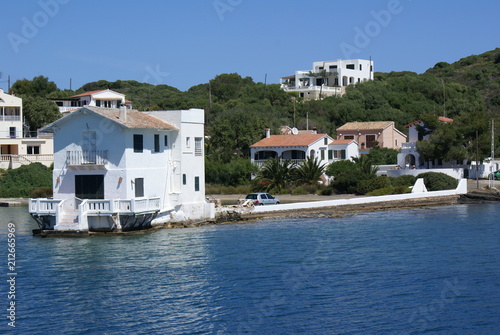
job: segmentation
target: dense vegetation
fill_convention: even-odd
[[[110,89],[123,93],[133,102],[134,108],[142,110],[204,108],[206,112],[206,133],[208,137],[206,151],[207,182],[225,185],[250,184],[249,176],[255,168],[243,162],[249,158],[249,146],[264,137],[264,128],[270,128],[277,134],[281,125],[295,126],[300,129],[316,127],[319,132],[335,136],[335,129],[349,121],[395,121],[397,129],[406,132],[404,126],[416,120],[423,120],[434,133],[430,140],[420,142],[418,148],[424,158],[462,161],[475,159],[477,151],[480,159],[490,156],[490,120],[496,118],[496,134],[500,133],[500,48],[484,53],[467,57],[452,64],[441,62],[422,74],[406,72],[375,73],[375,80],[349,86],[344,97],[329,97],[319,101],[304,101],[295,94],[285,92],[276,84],[265,85],[234,73],[218,75],[207,83],[194,86],[184,92],[167,85],[154,85],[128,80],[120,80],[113,82],[102,80],[85,84],[76,91],[60,90],[47,78],[40,76],[30,80],[23,79],[15,82],[12,88],[19,96],[35,98],[63,98],[86,91]],[[42,102],[38,100],[33,102],[28,99],[29,104],[25,108],[26,118],[32,129],[51,121],[56,116],[49,106],[36,109]],[[394,163],[396,153],[380,150],[371,160],[373,164],[383,164]],[[436,123],[436,117],[444,115],[455,120],[452,124]],[[497,152],[499,147],[498,134],[495,141]]]
[[[4,170],[0,170],[0,197],[44,197],[51,196],[52,186],[52,169],[45,166],[39,163],[34,163],[22,166],[16,169]]]

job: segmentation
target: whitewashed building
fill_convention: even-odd
[[[306,133],[294,129],[293,133],[286,135],[271,135],[269,127],[266,131],[266,137],[255,143],[250,146],[251,162],[261,167],[268,159],[275,158],[279,158],[282,160],[288,160],[297,163],[301,163],[307,157],[318,160],[320,164],[328,164],[330,155],[333,160],[333,154],[328,152],[329,145],[334,139],[326,134],[319,134],[314,131],[310,131]]]
[[[428,139],[431,135],[430,134],[424,135],[418,131],[418,127],[425,128],[424,121],[418,120],[404,126],[408,129],[408,142],[402,143],[401,150],[398,156],[398,166],[401,168],[432,168],[438,166],[442,166],[444,162],[440,162],[437,160],[434,162],[424,162],[424,159],[420,155],[417,149],[416,145],[417,141],[424,140]],[[451,124],[454,120],[446,117],[441,116],[437,118],[439,122],[444,123]],[[445,166],[449,166],[446,163]],[[427,166],[424,165],[427,163]]]
[[[53,199],[30,199],[30,211],[42,230],[87,231],[127,231],[148,228],[155,225],[170,222],[193,221],[214,218],[214,206],[205,201],[204,154],[204,111],[200,109],[142,112],[125,108],[115,109],[86,106],[77,110],[44,128],[54,134]]]
[[[119,108],[123,105],[127,106],[128,110],[132,108],[132,102],[126,99],[124,94],[119,93],[108,89],[103,90],[99,90],[81,93],[66,99],[52,99],[58,106],[60,112],[63,113],[74,111],[80,107],[86,106],[108,108]]]
[[[330,96],[342,96],[345,92],[345,88],[350,85],[374,79],[373,61],[369,60],[355,59],[350,60],[320,61],[312,63],[312,69],[308,71],[296,71],[294,75],[280,78],[280,82],[281,86],[285,91],[298,92],[300,97],[307,99],[320,99]]]
[[[5,169],[11,169],[37,162],[48,166],[53,162],[52,134],[40,132],[31,133],[24,130],[23,107],[21,98],[6,93],[0,89],[0,168]]]

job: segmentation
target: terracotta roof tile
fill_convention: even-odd
[[[325,134],[298,134],[296,135],[272,135],[268,138],[265,138],[250,146],[253,147],[273,147],[296,146],[306,146],[310,145],[324,137],[329,135]]]
[[[155,117],[139,111],[130,109],[127,109],[127,113],[126,122],[119,118],[120,109],[93,107],[88,106],[84,108],[92,111],[117,123],[127,128],[145,128],[154,129],[173,130],[177,130],[178,128],[170,124]]]
[[[96,91],[92,91],[81,93],[73,96],[71,97],[76,97],[89,96],[93,94],[97,94],[96,93],[107,91],[105,90],[94,90]]]
[[[374,121],[372,122],[350,122],[345,124],[337,129],[337,131],[356,130],[363,130],[380,129],[384,129],[394,123],[393,121]]]
[[[356,143],[356,141],[352,139],[338,139],[331,142],[330,145],[345,145],[349,144],[353,142]]]

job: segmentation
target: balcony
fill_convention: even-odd
[[[96,150],[92,151],[67,151],[66,164],[71,167],[86,166],[106,166],[108,162],[107,155],[108,157],[108,150]]]

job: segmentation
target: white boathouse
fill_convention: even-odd
[[[54,134],[53,198],[30,199],[29,211],[38,223],[41,230],[77,231],[81,232],[98,231],[127,231],[145,229],[170,222],[196,221],[214,218],[214,205],[205,201],[204,154],[204,111],[200,109],[141,112],[123,107],[119,109],[86,106],[46,126],[43,130]]]

